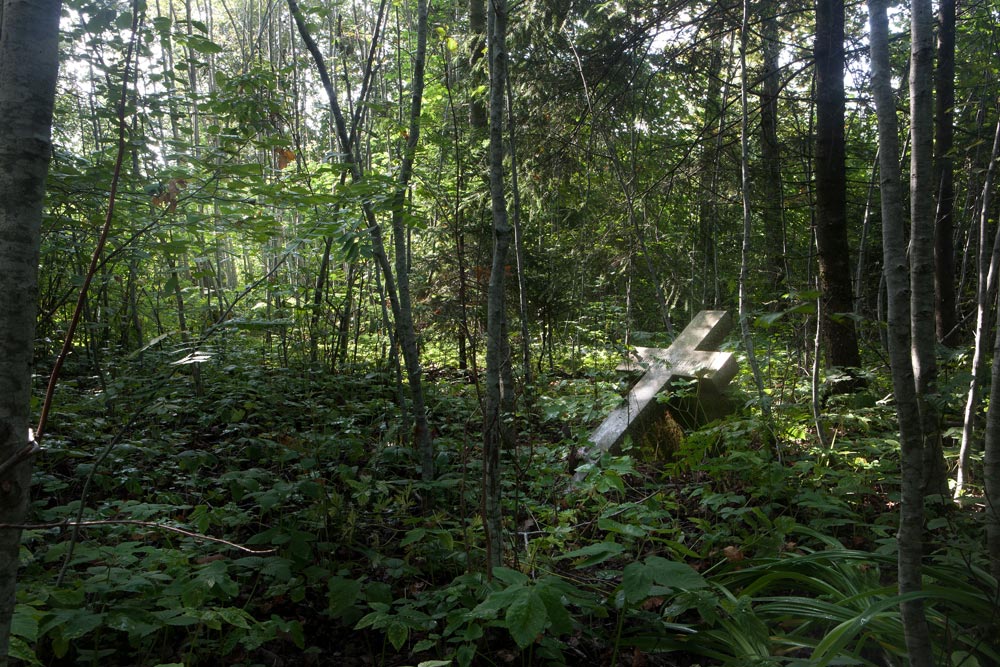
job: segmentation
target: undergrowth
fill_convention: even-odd
[[[25,531],[12,652],[25,663],[39,665],[686,665],[904,665],[905,655],[894,575],[898,456],[890,405],[832,409],[826,419],[834,444],[819,447],[810,413],[800,400],[777,401],[767,423],[751,408],[688,435],[670,460],[647,460],[631,449],[585,466],[583,479],[573,483],[574,456],[589,427],[618,399],[613,378],[590,374],[541,377],[535,415],[518,424],[517,446],[503,455],[507,548],[506,565],[486,581],[479,506],[480,448],[475,392],[466,375],[439,368],[431,386],[430,406],[440,473],[434,484],[421,483],[396,404],[393,376],[359,367],[346,374],[262,367],[232,359],[201,368],[202,395],[194,395],[192,376],[178,371],[153,384],[133,367],[120,368],[102,383],[82,376],[64,386],[35,477],[33,521],[46,526]],[[930,508],[926,602],[940,665],[999,665],[996,582],[983,570],[974,514]],[[222,539],[265,554],[158,529],[154,523]],[[59,523],[78,516],[93,523],[76,533]]]

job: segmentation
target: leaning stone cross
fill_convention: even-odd
[[[626,437],[639,435],[665,408],[657,403],[656,396],[676,377],[695,378],[699,380],[699,395],[704,392],[699,408],[712,415],[711,406],[704,405],[705,401],[721,401],[720,392],[738,372],[738,364],[733,354],[716,350],[732,326],[732,320],[727,311],[701,311],[667,349],[636,347],[636,358],[619,366],[619,370],[631,371],[644,369],[644,374],[629,393],[625,402],[613,411],[589,437],[588,459],[594,460],[606,451],[617,453]]]

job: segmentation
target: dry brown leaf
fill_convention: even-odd
[[[281,170],[287,167],[292,162],[296,160],[296,156],[293,150],[285,148],[275,148],[274,153],[276,161],[276,165],[277,169]]]

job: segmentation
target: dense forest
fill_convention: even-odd
[[[996,327],[1000,244],[994,174],[1000,152],[1000,8],[990,0],[846,3],[842,0],[519,0],[1,0],[0,20],[0,657],[5,664],[114,666],[467,665],[889,665],[987,667],[1000,661],[1000,406],[1000,328]],[[610,450],[594,449],[590,433],[621,403],[637,376],[618,369],[636,348],[666,348],[702,310],[728,311],[734,326],[721,345],[740,365],[724,392],[725,411],[688,419],[675,406],[701,401],[705,377],[676,377],[659,399],[663,414]]]

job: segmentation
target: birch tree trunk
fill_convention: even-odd
[[[500,483],[499,455],[507,436],[502,415],[501,368],[506,347],[504,339],[504,268],[512,234],[507,215],[503,162],[504,156],[503,124],[507,60],[506,43],[507,9],[506,0],[492,0],[488,4],[488,31],[490,82],[489,115],[489,179],[492,207],[494,244],[487,303],[487,325],[486,376],[483,435],[484,459],[483,481],[484,507],[484,524],[487,542],[487,571],[491,576],[492,568],[502,564],[502,521]]]
[[[923,493],[921,476],[923,437],[913,363],[910,358],[911,340],[910,268],[907,260],[903,194],[898,155],[899,151],[895,100],[892,92],[888,45],[888,22],[885,0],[869,0],[872,89],[877,111],[878,125],[884,267],[888,298],[888,343],[902,454],[902,499],[898,537],[898,573],[900,594],[921,591],[922,534],[923,530]],[[931,666],[930,642],[922,601],[915,599],[902,603],[901,610],[911,666]]]
[[[969,458],[973,443],[973,433],[980,408],[980,394],[985,369],[988,340],[992,319],[991,314],[996,297],[996,281],[1000,260],[1000,228],[996,233],[991,247],[989,243],[989,216],[991,209],[992,193],[997,161],[1000,156],[1000,122],[997,123],[992,150],[984,181],[978,223],[979,248],[977,262],[977,315],[974,336],[974,348],[969,386],[963,420],[963,427],[956,473],[956,481],[953,495],[956,500],[962,495],[964,487],[969,478]]]
[[[45,182],[51,150],[51,126],[58,66],[58,30],[61,0],[4,0],[0,16],[0,198],[0,523],[22,524],[27,510],[32,458],[38,448],[29,434],[31,373],[36,313],[40,232]],[[20,529],[0,529],[0,665],[7,665],[10,626],[13,613],[20,538]]]

